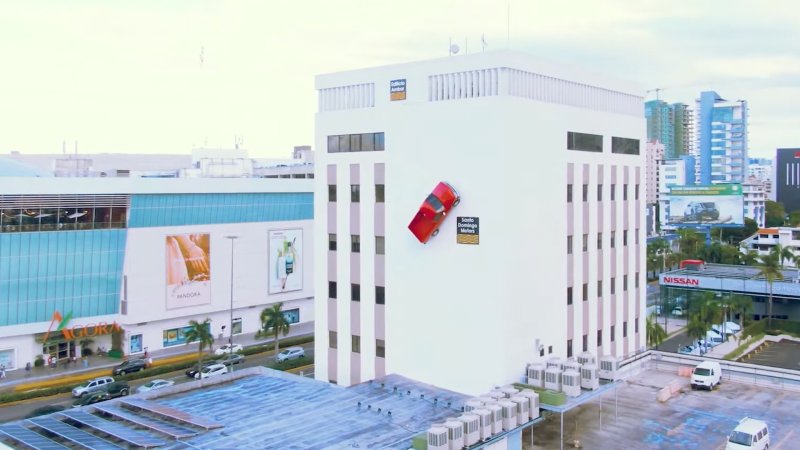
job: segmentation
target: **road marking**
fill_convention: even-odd
[[[794,430],[790,430],[790,432],[777,444],[773,447],[775,449],[779,449],[784,442],[794,433]]]

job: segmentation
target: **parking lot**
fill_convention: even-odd
[[[800,435],[795,429],[800,420],[800,397],[797,393],[774,390],[726,381],[714,391],[692,391],[688,385],[688,378],[678,377],[677,374],[647,370],[622,383],[617,390],[618,408],[615,420],[615,398],[613,390],[604,395],[602,401],[602,427],[599,400],[583,405],[564,414],[564,448],[575,448],[573,443],[577,439],[583,449],[657,449],[670,448],[693,449],[724,449],[727,436],[741,418],[748,416],[765,420],[771,429],[771,449],[785,450],[798,448],[797,440]],[[544,422],[534,427],[534,445],[530,444],[530,436],[527,432],[523,438],[523,449],[559,449],[559,415],[552,415]],[[675,379],[683,385],[681,392],[663,404],[656,400],[656,393]]]
[[[750,353],[741,361],[752,364],[757,364],[796,370],[800,369],[800,343],[787,340],[782,340],[778,342],[766,341],[764,345],[756,351]]]

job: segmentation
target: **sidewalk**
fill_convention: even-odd
[[[120,364],[123,360],[129,358],[118,359],[94,355],[89,358],[89,366],[84,368],[81,360],[68,366],[61,364],[56,368],[44,367],[34,367],[29,374],[22,368],[6,372],[6,378],[0,381],[0,391],[7,391],[19,384],[40,380],[47,380],[53,378],[92,372],[105,368],[110,369]],[[197,343],[192,343],[151,351],[150,355],[155,362],[159,359],[192,353],[197,354]],[[273,337],[255,340],[255,332],[234,336],[233,341],[245,347],[273,342]],[[288,338],[314,334],[314,322],[307,322],[299,324],[292,325],[288,336],[280,336],[281,340]],[[229,342],[227,337],[220,339],[216,336],[213,349]],[[135,354],[132,358],[140,358],[143,354]]]

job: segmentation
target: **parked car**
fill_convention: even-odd
[[[678,353],[684,354],[695,355],[699,355],[701,354],[700,347],[698,346],[686,345],[679,347]]]
[[[112,374],[117,375],[124,376],[125,374],[140,371],[146,369],[146,360],[142,359],[131,359],[125,361],[113,369]]]
[[[305,357],[304,349],[300,347],[290,347],[283,350],[275,356],[275,361],[280,362]]]
[[[721,324],[717,324],[712,326],[712,330],[713,330],[721,334],[723,331],[727,334],[733,334],[737,333],[741,330],[741,326],[733,322],[729,321]]]
[[[77,387],[73,388],[72,393],[72,397],[80,397],[84,395],[98,391],[103,390],[105,385],[111,383],[115,381],[113,377],[108,376],[106,377],[101,377],[90,380],[86,383]]]
[[[222,364],[212,364],[203,368],[199,373],[195,374],[195,379],[202,379],[220,376],[228,372],[228,367]]]
[[[762,450],[768,448],[770,444],[770,437],[768,427],[765,421],[744,417],[731,433],[725,448],[727,450]]]
[[[96,392],[89,393],[75,400],[72,405],[74,407],[79,407],[88,405],[108,400],[111,398],[107,392],[103,391],[94,391]]]
[[[215,350],[215,355],[219,356],[224,355],[230,353],[234,353],[243,351],[243,347],[239,344],[226,344]]]
[[[108,394],[110,398],[122,396],[127,396],[130,392],[130,387],[128,383],[124,381],[116,381],[105,385],[103,390]]]
[[[186,370],[185,373],[189,378],[195,378],[195,376],[198,372],[198,369],[196,364],[194,364]],[[201,364],[201,371],[202,369],[211,365],[217,364],[217,362],[215,361],[207,361]]]
[[[460,203],[460,197],[458,193],[452,186],[445,182],[439,182],[433,191],[425,200],[408,226],[409,229],[420,242],[424,244],[432,237],[437,235],[441,224],[451,209]]]
[[[116,397],[125,396],[130,393],[130,388],[127,382],[123,381],[113,381],[109,383],[103,384],[102,387],[95,391],[82,396],[73,402],[73,407],[85,406],[91,404],[111,399]]]
[[[231,366],[229,365],[243,363],[245,360],[245,356],[237,353],[234,353],[225,355],[221,358],[217,359],[217,362],[226,366]]]
[[[704,361],[695,367],[692,374],[690,383],[692,389],[705,388],[709,390],[713,390],[713,388],[721,383],[721,367],[719,363],[714,361]]]
[[[29,413],[25,417],[26,419],[54,413],[62,411],[66,409],[63,405],[46,405],[35,409]]]
[[[158,379],[154,379],[142,385],[137,388],[137,393],[148,392],[154,390],[165,388],[171,386],[175,384],[175,381],[171,380]]]
[[[672,315],[675,316],[679,317],[684,315],[684,311],[683,307],[679,306],[676,306],[672,311]]]

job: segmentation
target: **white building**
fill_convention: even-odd
[[[742,184],[744,212],[744,217],[749,218],[755,221],[759,227],[764,227],[766,222],[766,215],[765,205],[767,198],[763,183],[751,177],[748,181]]]
[[[648,141],[646,144],[646,200],[647,204],[657,203],[659,195],[660,161],[664,160],[664,144],[658,141]]]
[[[659,223],[664,227],[669,221],[670,189],[673,186],[680,186],[685,185],[689,182],[694,170],[693,158],[682,158],[680,159],[672,159],[660,161],[658,193],[659,191]]]
[[[800,255],[800,228],[792,227],[773,227],[771,228],[760,228],[757,233],[743,240],[740,247],[742,253],[746,253],[751,250],[756,251],[760,256],[769,254],[777,244],[784,248],[788,248],[796,255]],[[797,267],[794,260],[783,260],[782,265],[786,267]]]
[[[317,183],[315,194],[315,245],[329,247],[328,255],[316,260],[316,326],[315,373],[318,378],[348,385],[393,372],[459,392],[477,394],[495,385],[519,380],[526,363],[537,358],[574,356],[584,350],[623,357],[645,347],[645,294],[644,231],[645,181],[643,97],[639,88],[574,69],[554,66],[527,55],[508,52],[490,52],[317,76],[320,108],[316,117]],[[441,226],[441,233],[423,246],[406,227],[432,189],[444,179],[460,192],[461,202]],[[479,245],[456,243],[457,217],[477,218]]]
[[[290,323],[313,322],[312,180],[222,179],[62,178],[0,177],[0,362],[12,370],[33,362],[38,354],[63,359],[80,353],[80,341],[87,336],[94,340],[92,347],[112,347],[109,333],[114,327],[124,331],[121,351],[130,355],[185,344],[183,333],[190,320],[211,319],[210,332],[225,342],[229,333],[253,333],[261,327],[259,315],[263,308],[281,301]],[[60,324],[66,331],[56,331]]]

